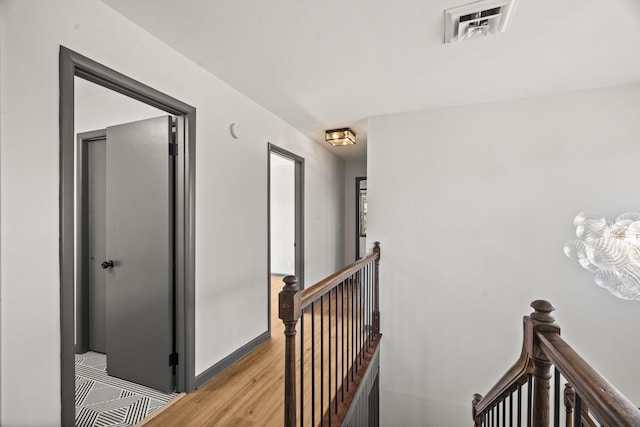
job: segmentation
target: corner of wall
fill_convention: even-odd
[[[3,56],[4,48],[3,41],[4,37],[3,30],[5,28],[4,19],[5,14],[4,12],[5,2],[0,2],[0,165],[2,164],[2,146],[3,138],[2,127],[4,111],[4,106],[2,94],[4,83],[3,77],[5,74],[3,68],[4,60]],[[0,237],[0,379],[2,376],[2,312],[2,249],[3,243]],[[0,236],[2,236],[2,212],[1,208],[4,204],[1,202],[2,198],[2,177],[0,173]],[[0,384],[0,425],[2,425],[2,388]],[[0,166],[0,171],[4,169]]]

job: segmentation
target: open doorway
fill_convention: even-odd
[[[289,275],[295,275],[298,279],[299,288],[304,288],[304,162],[303,158],[270,143],[268,147],[268,193],[269,243],[268,291],[267,295],[269,311],[268,321],[270,331],[273,314],[272,303],[283,286],[282,277]]]
[[[61,46],[60,55],[60,174],[61,299],[61,392],[62,398],[61,425],[75,425],[75,346],[84,339],[77,336],[76,325],[81,324],[83,307],[76,313],[76,307],[82,307],[83,296],[80,282],[86,273],[87,264],[81,259],[87,255],[83,242],[87,234],[81,228],[86,226],[77,210],[87,199],[82,197],[82,176],[78,169],[83,157],[82,146],[89,141],[86,134],[82,142],[76,143],[77,120],[75,79],[80,78],[119,94],[125,95],[145,107],[151,106],[165,116],[131,123],[113,123],[107,126],[102,137],[107,139],[106,148],[112,147],[111,164],[119,165],[120,170],[114,169],[110,174],[113,181],[112,189],[128,191],[132,190],[131,194],[118,194],[113,203],[106,203],[107,217],[112,218],[113,224],[132,224],[131,219],[122,217],[135,203],[139,208],[165,211],[160,216],[162,245],[150,243],[134,251],[136,256],[146,257],[150,247],[162,246],[160,255],[167,273],[163,275],[166,285],[163,292],[170,319],[164,320],[161,334],[165,344],[156,364],[166,371],[164,387],[181,391],[195,390],[194,332],[195,328],[194,302],[194,256],[195,112],[194,108]],[[124,170],[146,176],[150,166],[141,164],[152,158],[159,158],[164,165],[160,174],[150,177],[149,181],[162,183],[152,200],[163,199],[163,207],[155,208],[140,198],[141,189],[128,184],[141,177],[125,177]],[[106,254],[105,259],[95,260],[114,276],[123,276],[126,265],[135,265],[146,261],[130,258],[126,261],[111,258],[111,254]],[[124,285],[124,303],[115,304],[119,309],[133,301],[139,305],[129,312],[152,313],[156,309],[140,308],[140,304],[150,301],[144,289],[136,296]],[[128,149],[146,145],[147,136],[154,133],[155,128],[163,137],[163,145],[152,154],[145,149],[138,158]],[[137,344],[139,334],[119,343],[123,354],[131,355],[132,343]],[[126,135],[146,135],[135,143]],[[125,319],[129,315],[121,313],[114,318]],[[100,158],[99,148],[91,155]],[[153,323],[145,329],[156,330]],[[107,351],[114,347],[108,342]],[[146,365],[146,359],[142,358],[142,365]],[[123,176],[125,181],[117,183]],[[153,237],[155,231],[147,234]]]
[[[271,221],[270,225],[271,233],[271,276],[280,276],[295,275],[295,249],[296,245],[295,236],[295,162],[271,152],[270,173],[270,193]]]
[[[356,260],[360,259],[366,256],[367,248],[366,242],[367,228],[367,177],[356,177],[356,186],[355,184],[356,192],[355,196],[356,210],[356,233],[355,237],[356,247]]]

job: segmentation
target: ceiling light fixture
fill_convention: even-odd
[[[340,128],[342,129],[327,130],[325,134],[325,141],[329,143],[334,146],[339,146],[352,145],[356,143],[356,135],[353,131],[348,128]]]
[[[582,267],[594,273],[594,280],[596,284],[608,290],[619,298],[631,300],[640,300],[640,213],[633,212],[622,214],[613,222],[608,220],[599,213],[591,212],[584,212],[577,215],[574,220],[577,239],[567,242],[564,247],[564,251],[567,256],[577,259]]]

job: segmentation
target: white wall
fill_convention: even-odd
[[[345,253],[344,264],[348,265],[354,262],[356,258],[356,203],[356,177],[367,177],[367,167],[366,158],[361,161],[353,162],[349,162],[345,164],[345,174],[344,193],[345,207],[344,211],[345,223],[345,238],[344,243]],[[367,253],[371,251],[367,250]]]
[[[2,85],[2,77],[4,74],[4,63],[1,52],[2,52],[4,27],[4,23],[2,15],[0,15],[0,140],[1,142],[3,118],[4,115],[2,103],[3,94]],[[2,293],[2,246],[0,241],[0,368],[2,365]],[[2,419],[2,388],[0,384],[0,424]],[[0,205],[0,236],[3,236],[2,229],[2,210]],[[0,202],[2,199],[2,175],[0,170]],[[2,163],[2,151],[0,148],[0,166]],[[0,11],[2,10],[0,4]],[[1,369],[0,374],[1,376]]]
[[[116,92],[98,86],[80,78],[75,77],[75,89],[74,122],[76,134],[84,132],[105,129],[110,126],[137,121],[160,116],[168,115],[168,113]],[[77,96],[81,91],[93,90],[86,96]]]
[[[196,216],[196,374],[203,371],[267,329],[267,142],[273,142],[306,159],[306,239],[307,283],[322,278],[342,265],[342,224],[344,163],[318,144],[137,27],[97,0],[23,1],[0,1],[1,127],[0,133],[1,185],[1,333],[1,425],[58,425],[60,417],[59,210],[58,52],[61,44],[197,108]],[[231,121],[242,124],[242,137],[235,141],[228,132]],[[38,411],[33,410],[34,383],[38,388]]]
[[[271,235],[271,273],[287,275],[295,274],[295,166],[293,161],[271,153],[270,173],[271,197],[270,203],[271,213],[270,219]]]
[[[592,276],[563,254],[563,244],[574,237],[573,217],[582,210],[599,210],[611,219],[623,212],[640,210],[638,119],[640,115],[640,85],[563,95],[371,118],[368,129],[369,239],[382,242],[381,324],[383,332],[381,378],[382,425],[458,426],[469,425],[472,393],[485,393],[517,358],[522,340],[521,316],[531,313],[528,303],[536,299],[547,299],[557,307],[556,316],[566,340],[622,392],[640,407],[640,303],[620,300],[593,284]]]

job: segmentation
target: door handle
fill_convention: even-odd
[[[111,268],[113,268],[114,264],[113,260],[109,260],[101,263],[101,267],[104,269]]]

